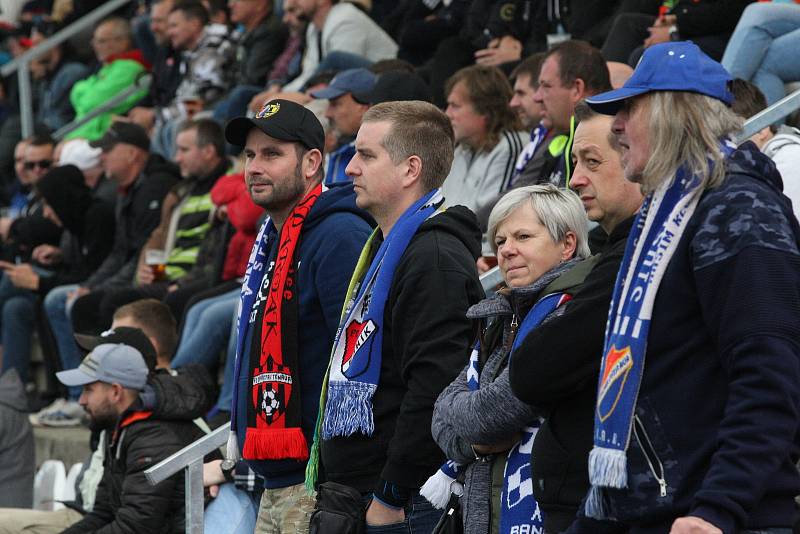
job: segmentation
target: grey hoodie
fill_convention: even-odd
[[[32,429],[27,416],[27,400],[22,382],[15,369],[9,369],[0,376],[0,507],[23,508],[31,508],[33,498],[33,486],[35,466],[34,441]]]
[[[792,200],[793,210],[796,217],[800,218],[800,130],[783,125],[778,132],[762,149],[765,155],[774,161],[783,179],[784,194]]]

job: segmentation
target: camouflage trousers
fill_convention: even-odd
[[[299,484],[283,488],[271,489],[265,489],[261,499],[258,515],[255,526],[254,534],[308,534],[310,517],[315,505],[315,496],[307,494],[303,484]]]

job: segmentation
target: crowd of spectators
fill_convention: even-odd
[[[148,0],[129,4],[31,62],[34,134],[22,139],[17,73],[0,82],[0,434],[23,427],[7,449],[20,451],[13,472],[0,454],[1,501],[0,533],[42,522],[53,532],[88,532],[110,524],[129,532],[182,530],[183,484],[146,485],[142,471],[210,429],[232,421],[226,457],[210,454],[204,468],[207,532],[332,532],[338,513],[367,524],[367,532],[431,531],[458,488],[465,532],[766,532],[784,534],[792,516],[781,499],[800,492],[786,465],[797,461],[798,421],[789,417],[800,393],[776,377],[747,381],[756,366],[792,379],[797,373],[797,280],[800,131],[782,121],[732,145],[743,121],[784,97],[786,84],[800,80],[800,2],[697,0],[227,0]],[[29,427],[89,426],[93,452],[79,481],[77,505],[57,515],[26,515],[33,470]],[[0,1],[0,62],[12,61],[103,3],[89,0]],[[676,429],[678,416],[650,403],[673,402],[687,422],[695,420],[685,400],[668,395],[669,364],[705,379],[713,398],[703,431],[688,439]],[[757,444],[736,434],[752,416],[742,395],[762,395],[767,424],[771,437]],[[787,293],[772,300],[778,319],[743,325],[742,306],[763,304],[753,292],[774,295],[782,283]],[[482,294],[478,276],[497,265],[505,283],[497,294]],[[795,362],[772,367],[768,357],[747,358],[755,342]],[[725,495],[725,484],[741,483],[760,469],[758,489]],[[770,266],[756,269],[750,248],[763,249]],[[658,241],[660,226],[687,242]],[[697,191],[672,189],[674,172]],[[686,362],[699,354],[717,354],[694,369]],[[48,381],[31,359],[41,349]],[[670,338],[670,323],[687,341],[683,347]],[[703,391],[696,377],[685,382],[693,395]],[[612,417],[619,400],[631,413]],[[650,343],[637,346],[640,326]],[[735,469],[737,449],[747,468]],[[751,280],[774,275],[770,285]]]

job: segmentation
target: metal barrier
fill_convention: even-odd
[[[18,71],[18,80],[22,138],[30,137],[34,130],[33,104],[31,95],[30,62],[45,53],[98,22],[121,7],[131,2],[133,0],[109,0],[97,8],[15,59],[0,68],[0,75],[6,77],[11,74]]]
[[[145,74],[136,81],[134,85],[119,93],[82,117],[64,126],[51,135],[56,141],[60,141],[65,135],[87,123],[96,117],[111,110],[131,96],[138,92],[149,89],[153,76],[149,74]]]
[[[737,137],[737,143],[741,143],[759,131],[766,127],[771,125],[792,113],[800,107],[800,88],[782,99],[748,119],[745,123],[742,131]]]

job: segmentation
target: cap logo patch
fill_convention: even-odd
[[[267,118],[277,113],[280,109],[280,103],[267,103],[255,117],[261,119]]]

